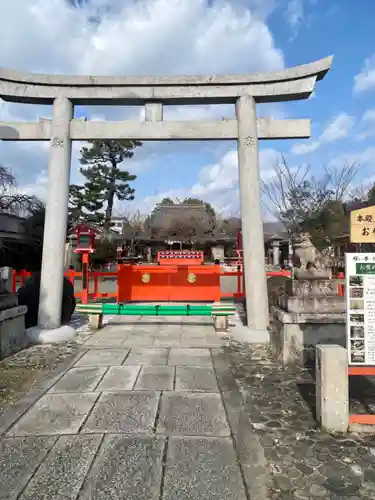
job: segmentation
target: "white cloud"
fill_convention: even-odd
[[[374,164],[375,160],[375,147],[368,147],[362,151],[356,152],[346,153],[338,156],[332,159],[328,164],[330,166],[339,168],[346,163],[351,164],[359,164],[362,166],[366,166]]]
[[[354,77],[354,93],[358,93],[369,90],[375,89],[375,54],[365,60],[364,66],[359,74]]]
[[[205,196],[209,194],[215,194],[233,189],[238,183],[238,163],[237,150],[230,150],[222,157],[218,163],[204,167],[200,172],[199,177],[199,183],[192,186],[191,191],[193,196]]]
[[[198,178],[198,182],[189,187],[170,190],[151,196],[137,202],[137,206],[142,213],[149,213],[155,205],[163,198],[168,197],[182,199],[186,197],[194,197],[203,199],[211,203],[217,212],[227,215],[239,214],[238,160],[237,149],[231,149],[222,156],[217,163],[203,167],[200,172]],[[266,181],[272,177],[277,160],[281,155],[277,150],[270,148],[260,150],[259,157],[262,179]]]
[[[280,156],[280,152],[276,150],[271,148],[260,150],[259,154],[259,158],[261,173],[261,177],[263,181],[267,181],[269,179],[274,175],[275,171],[275,167]]]
[[[291,148],[291,152],[296,155],[303,155],[314,151],[327,144],[332,143],[347,137],[354,126],[355,118],[344,113],[340,113],[329,122],[326,127],[317,140],[306,144],[296,144]]]
[[[303,0],[289,0],[286,10],[285,14],[288,22],[292,29],[295,30],[299,27],[302,22],[304,18]]]
[[[115,74],[119,75],[229,73],[277,70],[284,67],[283,53],[275,46],[272,35],[266,23],[267,17],[276,6],[276,0],[214,0],[208,9],[206,0],[98,0],[83,1],[41,0],[14,0],[10,2],[3,2],[0,19],[0,31],[6,43],[0,45],[0,66],[26,71],[56,73]],[[19,183],[29,186],[40,172],[47,169],[46,144],[31,143],[27,145],[27,157],[22,143],[0,143],[0,160],[12,167],[19,177]],[[51,107],[1,103],[0,100],[0,121],[34,120],[38,116],[51,116]],[[202,109],[192,108],[165,108],[166,119],[206,118],[219,119],[223,116],[233,116],[233,107],[209,106]],[[123,119],[126,113],[123,108],[100,107],[83,109],[83,114],[96,119]],[[139,162],[147,162],[147,155],[161,154],[164,148],[146,144],[137,156]],[[80,178],[77,172],[77,153],[73,156],[72,179]],[[132,117],[139,116],[139,109],[127,110]]]
[[[355,118],[346,114],[347,113],[341,113],[335,118],[331,121],[323,132],[320,137],[320,141],[324,144],[334,142],[343,138],[347,137],[353,126],[355,122]]]
[[[362,118],[363,121],[370,122],[375,122],[375,109],[368,109],[364,114]]]
[[[310,153],[314,151],[320,147],[320,142],[316,141],[314,141],[307,144],[296,144],[292,147],[291,152],[296,155],[302,155]]]
[[[361,141],[369,138],[375,136],[375,108],[366,110],[362,117],[360,126],[360,130],[355,137],[355,141]]]
[[[264,70],[284,67],[282,53],[274,47],[272,36],[265,24],[250,11],[228,1],[214,1],[209,9],[206,0],[147,0],[140,2],[125,0],[109,0],[105,2],[82,3],[81,8],[74,8],[59,0],[14,0],[3,7],[0,23],[3,37],[11,42],[11,46],[0,48],[1,65],[36,71],[55,71],[71,73],[80,72],[88,74],[138,74],[202,73]],[[108,12],[98,16],[97,9],[105,3],[108,7]],[[99,23],[90,22],[95,15],[99,17]]]
[[[302,25],[306,28],[310,28],[313,18],[313,9],[317,4],[319,0],[286,0],[286,6],[284,14],[291,31],[290,41],[293,41],[298,35]],[[280,5],[284,2],[280,1]]]
[[[47,197],[48,178],[48,174],[46,170],[42,170],[36,177],[33,183],[21,185],[18,189],[19,192],[26,195],[33,195],[38,197],[41,201],[46,201]]]

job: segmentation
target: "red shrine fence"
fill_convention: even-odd
[[[105,272],[94,271],[88,273],[88,296],[90,301],[109,300],[118,298],[118,281],[119,271]],[[221,269],[219,273],[219,278],[232,277],[236,277],[236,283],[234,287],[234,291],[228,292],[222,291],[220,287],[220,281],[217,282],[219,299],[224,298],[242,299],[245,295],[244,284],[244,275],[242,266],[237,266],[237,271],[226,271]],[[82,288],[82,272],[71,270],[65,272],[65,276],[71,281],[75,289],[75,297],[80,300],[84,295]],[[12,290],[14,294],[19,287],[23,285],[28,278],[32,276],[32,273],[26,270],[17,271],[13,270],[12,275]],[[266,271],[267,277],[291,277],[291,271]],[[152,272],[157,270],[159,274],[170,272],[171,266],[167,269],[163,269],[164,266],[152,266]],[[146,275],[151,266],[135,265],[136,270]],[[154,298],[149,294],[143,298],[138,295],[138,300],[154,300],[159,301],[157,297]],[[180,294],[178,300],[193,300],[190,298],[184,299]],[[201,266],[202,271],[206,266]],[[195,300],[200,300],[198,296]]]

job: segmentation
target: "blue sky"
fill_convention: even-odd
[[[260,156],[263,179],[271,178],[276,159],[282,152],[293,167],[310,162],[317,173],[326,163],[339,168],[346,161],[362,163],[363,167],[356,183],[370,184],[375,178],[375,32],[373,28],[375,16],[375,2],[371,0],[173,0],[17,0],[9,2],[1,0],[0,39],[0,65],[19,70],[53,73],[116,74],[173,74],[248,73],[256,71],[272,71],[306,63],[334,54],[333,68],[324,80],[318,83],[315,96],[305,101],[258,106],[258,115],[279,118],[311,118],[312,136],[310,140],[262,142]],[[233,142],[197,143],[146,143],[125,166],[137,175],[135,202],[117,206],[119,213],[130,213],[138,209],[147,213],[162,196],[169,195],[173,197],[197,196],[213,203],[218,210],[237,215],[239,207],[236,146]],[[48,188],[46,174],[48,159],[48,143],[0,143],[0,161],[11,168],[17,178],[21,190],[44,197]],[[51,107],[11,104],[0,102],[0,121],[35,120],[37,116],[51,116]],[[234,116],[232,106],[202,108],[166,108],[165,119],[217,118]],[[140,119],[140,109],[106,108],[76,108],[75,115],[94,119]],[[81,182],[78,160],[81,144],[75,143],[73,150],[71,182]]]

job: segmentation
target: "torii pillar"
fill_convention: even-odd
[[[51,332],[58,339],[60,323],[65,241],[66,236],[69,180],[72,141],[136,139],[143,141],[168,140],[238,140],[238,152],[247,320],[249,329],[248,341],[261,338],[251,332],[264,333],[263,339],[267,339],[268,309],[261,202],[258,140],[310,138],[310,121],[306,119],[292,120],[275,120],[256,117],[256,104],[306,99],[313,93],[317,79],[321,80],[330,69],[332,56],[319,61],[274,73],[235,75],[179,76],[159,77],[122,77],[49,75],[22,73],[0,68],[0,98],[13,103],[53,104],[53,118],[36,122],[0,123],[0,140],[50,141],[51,146],[48,171],[48,193],[44,240],[39,313],[39,328]],[[236,120],[163,121],[163,105],[192,105],[231,104],[236,106]],[[125,121],[121,122],[87,121],[73,118],[73,107],[75,105],[110,105],[145,106],[144,121]]]
[[[247,325],[250,329],[262,331],[266,330],[269,324],[269,314],[267,284],[265,270],[265,251],[261,204],[260,175],[256,107],[255,99],[251,96],[243,96],[236,101],[236,114],[238,125],[238,156],[239,178],[240,199],[242,226],[242,243],[245,281]]]

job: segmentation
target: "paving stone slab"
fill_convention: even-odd
[[[170,351],[168,363],[170,365],[210,366],[212,367],[211,357],[209,349],[195,348],[172,348]]]
[[[182,347],[182,344],[180,339],[165,339],[165,340],[155,337],[154,340],[153,345],[157,347],[173,348],[177,348]]]
[[[155,339],[155,340],[166,341],[180,341],[181,339],[181,334],[179,333],[164,333],[156,334],[154,331],[153,335]]]
[[[212,368],[195,366],[194,367],[180,366],[176,366],[176,391],[219,392],[219,391],[214,370]]]
[[[120,326],[133,325],[137,324],[138,321],[142,319],[142,315],[136,315],[132,316],[114,316],[108,324],[111,326]]]
[[[36,473],[19,499],[20,500],[75,500],[100,444],[102,439],[102,435],[88,436],[82,436],[61,436],[44,461],[41,465]]]
[[[83,357],[79,359],[75,366],[77,367],[86,366],[114,366],[121,365],[129,352],[129,349],[93,349],[85,353]]]
[[[246,496],[239,468],[231,439],[227,438],[187,437],[172,436],[169,442],[162,500],[189,500],[193,499],[206,500],[245,500]]]
[[[204,393],[185,393],[167,392],[162,395],[160,416],[157,428],[157,432],[162,433],[175,434],[221,436],[229,436],[230,432],[220,394]]]
[[[79,500],[142,500],[159,500],[160,495],[163,453],[165,443],[162,437],[145,437],[139,436],[135,438],[131,437],[110,435],[105,438],[90,472],[84,483]]]
[[[13,427],[7,432],[7,436],[42,435],[73,434],[78,432],[88,413],[93,406],[98,396],[98,393],[68,394],[50,394],[45,395],[39,399]]]
[[[72,368],[50,389],[49,393],[61,393],[70,392],[74,393],[89,392],[93,392],[106,371],[108,367],[82,367],[80,368]]]
[[[126,366],[118,366],[110,367],[102,380],[97,388],[98,391],[123,391],[130,390],[133,388],[141,367],[140,365],[128,365]]]
[[[88,347],[98,348],[105,349],[122,348],[123,346],[124,348],[123,343],[126,339],[122,337],[106,337],[102,336],[97,338],[92,337],[88,339],[87,340],[84,345]]]
[[[216,340],[212,341],[204,339],[200,339],[202,340],[183,340],[181,343],[181,347],[184,348],[203,348],[220,347],[224,343],[220,340]]]
[[[166,365],[168,357],[169,350],[165,348],[142,348],[138,349],[134,348],[135,349],[131,349],[129,354],[125,361],[125,365],[129,364],[134,365],[148,364],[149,365]]]
[[[125,336],[134,329],[134,325],[130,324],[118,324],[108,323],[103,328],[96,332],[96,334],[100,335],[109,336],[119,336],[123,335]]]
[[[152,432],[156,416],[160,394],[156,392],[132,392],[124,393],[103,393],[91,413],[82,430],[83,433],[97,432],[102,433],[122,433],[131,434]]]
[[[26,437],[21,438],[5,438],[0,441],[0,500],[15,500],[26,485],[35,470],[45,457],[50,449],[56,441],[55,437]]]
[[[126,348],[127,347],[131,348],[133,347],[152,346],[154,341],[154,340],[153,336],[133,336],[126,339],[124,340],[121,345]]]
[[[173,390],[174,380],[174,373],[175,369],[171,366],[152,366],[143,366],[135,386],[135,390]]]

